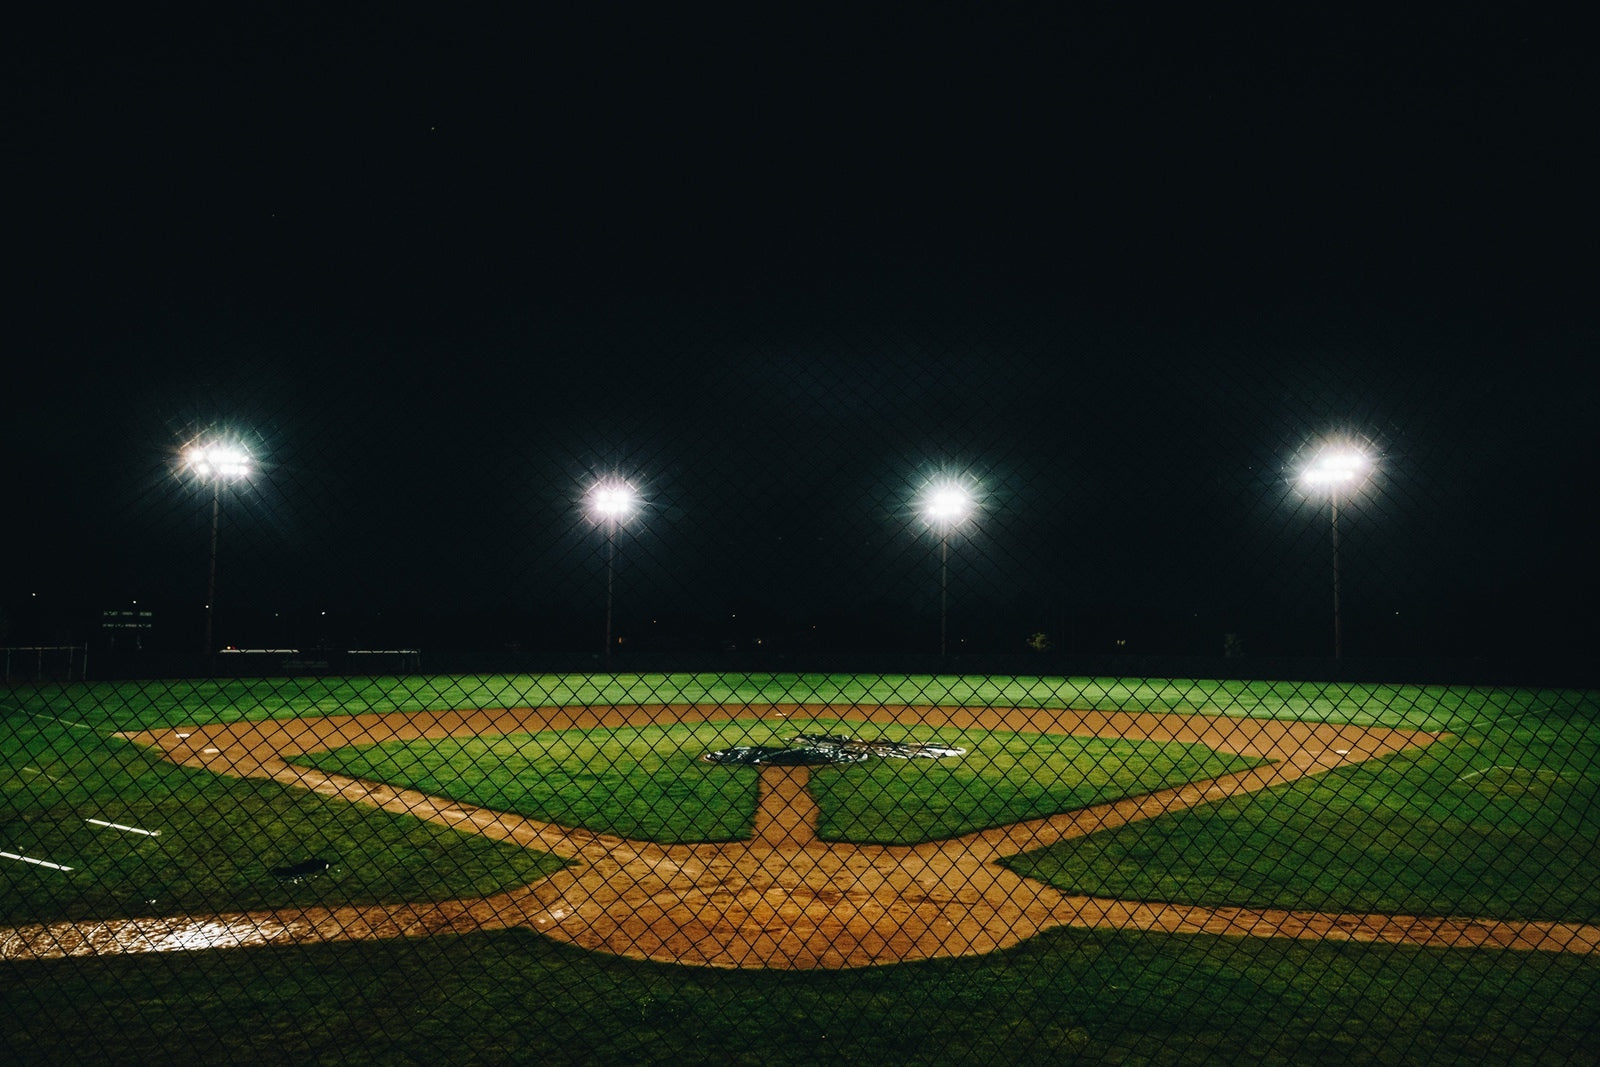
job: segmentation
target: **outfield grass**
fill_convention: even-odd
[[[781,745],[798,730],[829,734],[860,734],[897,740],[933,740],[967,749],[966,756],[939,760],[874,759],[859,765],[817,768],[811,777],[824,839],[862,843],[913,844],[1051,814],[1249,768],[1258,762],[1189,744],[894,726],[826,719],[777,726],[759,719],[720,722],[390,742],[309,754],[295,761],[326,771],[402,787],[549,822],[662,843],[725,841],[749,836],[757,800],[757,769],[706,763],[701,754],[738,745]]]
[[[1263,792],[1076,839],[1009,861],[1012,868],[1069,892],[1192,903],[1600,923],[1600,729],[1591,710],[1569,706],[1462,723],[1457,732],[1430,746]]]
[[[0,695],[0,714],[62,715],[105,729],[129,731],[185,724],[370,711],[695,702],[741,707],[751,703],[813,702],[859,704],[1030,706],[1101,710],[1169,711],[1336,722],[1432,730],[1456,730],[1463,724],[1595,702],[1594,694],[1565,690],[1189,679],[1035,678],[910,675],[866,676],[822,674],[697,674],[431,676],[194,680],[85,684],[15,689]]]

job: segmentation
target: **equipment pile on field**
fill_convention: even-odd
[[[768,766],[860,763],[872,756],[903,759],[932,759],[963,756],[966,749],[934,742],[894,741],[884,739],[866,740],[844,736],[801,734],[788,740],[792,747],[754,745],[737,747],[705,753],[701,758],[713,763]]]

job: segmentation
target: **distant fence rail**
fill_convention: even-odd
[[[0,675],[6,683],[81,681],[87,677],[88,648],[83,645],[32,645],[28,646],[7,646],[0,649]]]
[[[362,674],[417,671],[421,666],[421,650],[413,648],[360,649],[228,648],[219,651],[218,668],[224,673],[237,675],[308,674]]]

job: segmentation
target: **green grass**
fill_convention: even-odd
[[[394,816],[269,782],[245,781],[170,764],[131,744],[51,720],[9,718],[0,730],[4,775],[0,780],[0,849],[72,868],[69,872],[13,861],[0,862],[0,923],[178,914],[333,903],[442,899],[489,893],[531,882],[561,867],[561,860],[404,816]],[[329,871],[296,884],[274,878],[270,870],[319,857],[334,864]],[[150,836],[90,824],[90,819],[159,832]]]
[[[755,719],[723,723],[563,731],[381,743],[308,754],[294,761],[323,770],[395,785],[548,822],[665,843],[735,840],[747,836],[757,802],[757,771],[711,764],[698,758],[707,751],[748,743],[776,743],[780,735]]]
[[[812,789],[820,809],[820,833],[825,839],[865,843],[914,844],[1064,812],[1239,771],[1264,762],[1212,751],[1200,745],[1123,739],[1024,734],[1002,731],[899,728],[824,723],[823,732],[849,732],[898,740],[938,740],[968,749],[961,758],[933,760],[872,759],[860,765],[827,769],[813,776]]]
[[[218,1062],[294,1063],[807,1064],[838,1062],[984,1065],[1266,1063],[1526,1065],[1600,1063],[1600,959],[1569,956],[1059,929],[992,956],[835,972],[735,972],[646,963],[588,953],[521,931],[376,943],[201,952],[3,965],[0,969],[0,1007],[12,1062],[36,1064]]]
[[[1065,842],[1009,862],[1017,870],[1069,892],[1182,902],[1600,923],[1600,726],[1582,711],[1544,710],[1473,725],[1429,747],[1256,794]]]
[[[344,678],[188,679],[139,683],[94,683],[13,690],[0,696],[0,715],[64,715],[98,730],[133,730],[194,723],[371,711],[589,704],[701,702],[738,706],[755,702],[806,702],[929,705],[1038,706],[1098,710],[1172,711],[1343,722],[1434,730],[1458,730],[1463,724],[1594,702],[1594,695],[1568,690],[1189,679],[1133,679],[1070,677],[972,677],[953,675],[715,674],[422,676]]]
[[[662,843],[722,841],[748,837],[757,801],[757,770],[710,764],[698,758],[706,752],[741,745],[781,744],[798,730],[910,740],[938,740],[969,749],[964,757],[938,760],[874,759],[859,765],[817,768],[811,784],[821,812],[820,835],[829,840],[905,844],[943,838],[1241,770],[1258,763],[1186,744],[874,725],[840,720],[815,720],[776,727],[756,719],[724,722],[420,740],[356,746],[302,756],[296,761],[319,769],[403,787],[546,821]]]

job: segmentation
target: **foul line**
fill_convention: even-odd
[[[49,721],[55,722],[69,727],[93,731],[95,728],[89,725],[65,720],[58,717],[47,715],[43,713],[34,712],[30,712],[29,715],[36,718],[43,718]]]
[[[159,836],[161,831],[157,830],[153,831],[93,818],[86,818],[84,822],[121,831],[130,832],[147,836]]]
[[[47,861],[9,852],[0,851],[0,858],[23,862],[65,872],[74,870],[74,868]]]

